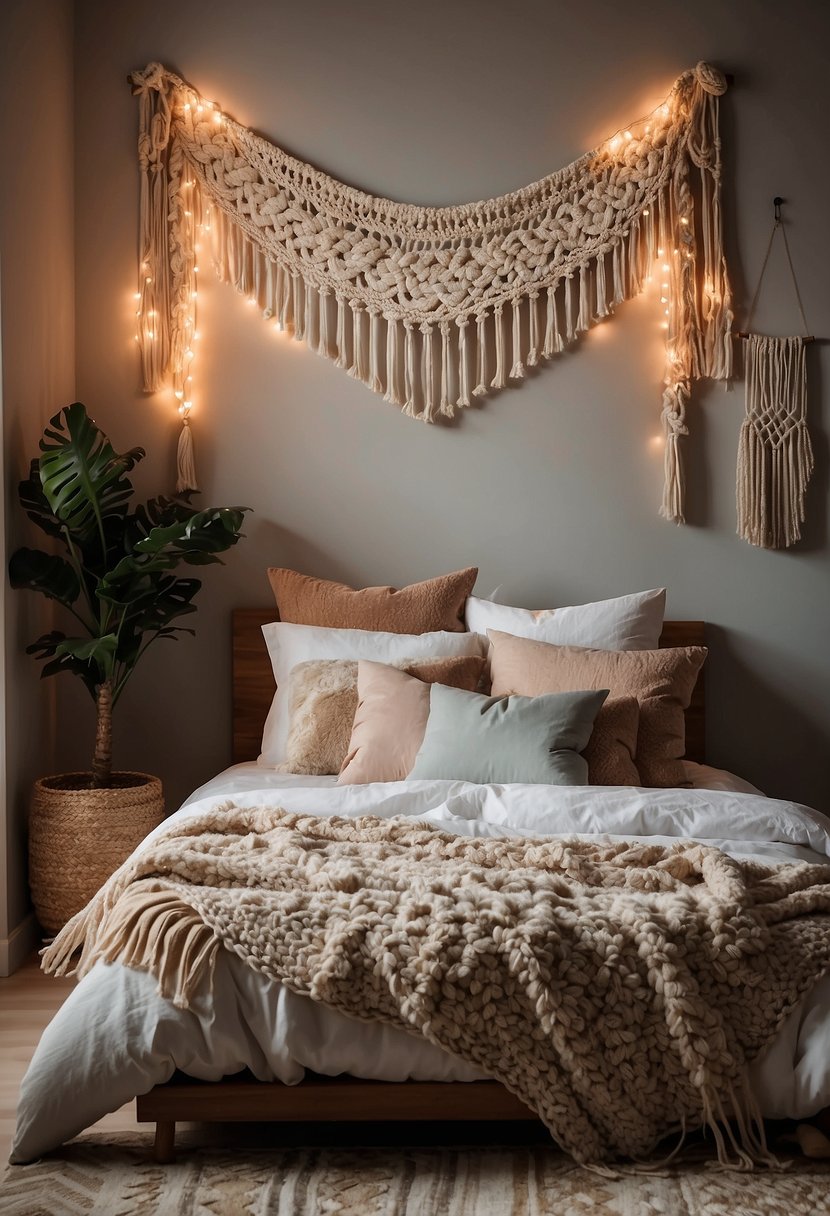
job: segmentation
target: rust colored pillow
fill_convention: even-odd
[[[267,571],[281,621],[330,628],[349,628],[407,634],[417,634],[439,631],[465,632],[464,608],[477,576],[477,568],[470,568],[398,589],[389,586],[373,587],[357,590],[342,584],[305,575],[292,570],[272,567]]]
[[[685,713],[707,652],[705,647],[686,647],[641,651],[618,652],[555,645],[519,638],[495,631],[488,631],[491,647],[492,695],[498,696],[513,692],[532,696],[550,692],[610,688],[610,700],[632,696],[639,704],[639,721],[635,761],[642,785],[652,787],[675,787],[689,785],[682,761],[685,750]],[[601,725],[599,714],[595,729]]]
[[[330,775],[338,773],[347,761],[358,702],[358,671],[365,663],[349,660],[312,660],[295,665],[290,674],[290,721],[283,770],[296,774]],[[430,682],[438,682],[473,691],[479,681],[485,660],[480,656],[458,657],[405,661],[387,668],[405,681],[412,678],[426,693],[428,714]],[[385,664],[367,663],[369,667],[387,670]],[[358,780],[392,780],[396,778],[366,777]],[[414,747],[417,753],[423,733]]]
[[[588,764],[590,785],[608,786],[612,785],[631,786],[641,786],[642,780],[635,761],[640,711],[635,697],[617,697],[606,700],[595,719],[593,731],[588,744],[582,753]]]
[[[347,754],[337,784],[356,784],[404,780],[413,766],[423,740],[430,709],[430,685],[434,683],[468,691],[476,691],[485,662],[484,658],[469,657],[438,660],[408,665],[405,670],[384,664],[361,660],[358,665],[357,687],[358,703]]]

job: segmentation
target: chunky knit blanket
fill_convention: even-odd
[[[737,862],[716,849],[685,842],[672,847],[562,840],[461,838],[408,819],[311,817],[278,809],[243,809],[230,804],[173,824],[125,864],[45,952],[44,970],[64,972],[80,947],[79,974],[99,958],[149,970],[176,1005],[185,1007],[208,980],[220,945],[275,981],[362,1021],[379,1020],[415,1033],[487,1071],[536,1112],[559,1143],[583,1163],[648,1154],[669,1131],[707,1124],[724,1159],[734,1150],[748,1163],[764,1156],[763,1132],[745,1081],[745,1063],[763,1050],[803,994],[830,965],[830,866],[797,864],[772,868]],[[732,1114],[738,1131],[718,1126]]]

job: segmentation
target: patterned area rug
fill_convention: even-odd
[[[158,1167],[148,1160],[147,1137],[126,1135],[115,1138],[89,1136],[74,1142],[59,1153],[26,1167],[9,1167],[0,1189],[0,1211],[6,1216],[288,1216],[830,1216],[830,1163],[796,1159],[780,1172],[739,1173],[714,1169],[704,1160],[688,1161],[652,1174],[628,1173],[610,1180],[575,1165],[548,1146],[489,1148],[482,1147],[338,1149],[330,1148],[255,1149],[184,1148],[176,1164]]]

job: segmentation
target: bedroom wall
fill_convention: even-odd
[[[735,456],[744,390],[709,387],[697,393],[687,448],[690,525],[679,529],[659,519],[661,337],[653,301],[636,300],[556,362],[447,427],[419,426],[299,345],[278,335],[207,273],[201,294],[203,345],[196,367],[196,441],[205,502],[251,505],[247,539],[219,571],[207,571],[195,639],[157,647],[125,696],[116,726],[118,763],[159,772],[167,782],[171,804],[229,760],[229,616],[232,606],[268,603],[264,566],[281,563],[357,584],[410,581],[478,562],[480,592],[528,606],[577,603],[665,583],[670,615],[710,621],[709,748],[711,761],[736,769],[772,794],[793,796],[829,810],[830,650],[828,643],[828,345],[809,349],[812,427],[817,463],[804,542],[789,553],[758,552],[735,537]],[[773,194],[785,195],[791,243],[812,330],[830,338],[828,199],[830,170],[823,156],[828,9],[815,3],[701,0],[690,6],[596,0],[588,23],[580,6],[542,2],[391,5],[379,1],[297,3],[145,0],[142,5],[78,0],[76,25],[77,391],[119,445],[148,447],[139,483],[147,493],[169,487],[176,430],[171,397],[141,395],[132,334],[137,188],[135,157],[136,108],[124,75],[154,58],[165,61],[238,117],[334,175],[373,192],[422,204],[444,204],[501,194],[563,165],[662,98],[678,73],[708,57],[737,76],[724,105],[727,239],[740,319],[766,243]],[[92,732],[91,707],[66,683],[61,690],[62,763],[85,764]],[[777,259],[757,323],[774,332],[790,332],[797,315]]]
[[[74,390],[73,75],[73,29],[71,0],[6,0],[0,8],[0,160],[0,340],[2,364],[3,460],[3,537],[6,554],[21,543],[40,543],[18,511],[15,488],[36,449],[43,425],[58,402],[71,401]],[[49,608],[31,596],[13,592],[5,581],[3,598],[5,679],[5,770],[0,835],[0,975],[9,973],[27,955],[35,938],[26,882],[25,828],[29,791],[33,778],[53,769],[54,687],[40,682],[38,670],[23,648],[48,626]]]

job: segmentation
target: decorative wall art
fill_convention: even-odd
[[[745,416],[740,432],[737,472],[737,534],[755,546],[773,549],[789,547],[801,539],[801,525],[804,521],[806,490],[815,465],[807,421],[807,393],[805,343],[812,342],[781,214],[782,197],[773,199],[774,220],[760,275],[748,314],[747,331],[738,335],[747,340],[745,367]],[[804,332],[803,336],[773,337],[749,332],[776,235],[780,230]]]
[[[184,425],[179,444],[179,490],[195,488],[190,422],[198,296],[197,245],[209,243],[217,274],[257,304],[264,315],[413,417],[432,423],[521,378],[542,360],[550,358],[658,277],[667,355],[661,415],[665,432],[665,483],[661,515],[683,522],[683,476],[679,449],[692,382],[700,377],[728,380],[732,368],[730,291],[722,245],[719,97],[726,89],[726,77],[705,62],[680,76],[664,103],[572,164],[531,185],[494,200],[444,208],[406,205],[370,196],[335,180],[238,124],[173,73],[155,63],[129,77],[140,106],[141,227],[137,334],[145,391],[172,385]]]

